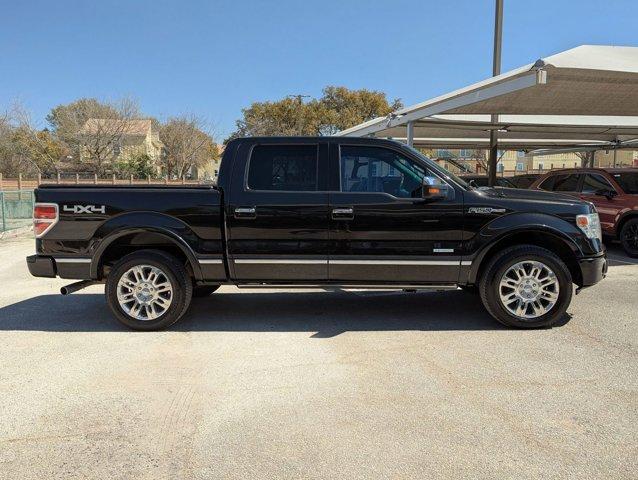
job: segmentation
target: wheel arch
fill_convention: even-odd
[[[617,223],[615,231],[616,235],[615,235],[617,239],[620,239],[620,234],[621,236],[622,229],[626,223],[630,220],[634,219],[638,219],[638,210],[631,210],[624,213],[620,218]]]
[[[522,228],[510,231],[496,238],[481,250],[472,263],[468,276],[468,284],[477,284],[492,257],[504,249],[516,245],[533,245],[544,248],[554,253],[565,263],[571,274],[574,282],[578,285],[583,284],[582,273],[577,258],[580,249],[571,239],[559,231],[547,228]]]
[[[114,260],[132,252],[145,249],[151,249],[162,250],[171,254],[183,262],[192,276],[197,280],[202,280],[201,268],[193,249],[180,235],[168,228],[156,225],[148,226],[141,226],[121,228],[111,232],[101,241],[94,254],[91,264],[91,279],[103,279],[106,275],[105,268]]]

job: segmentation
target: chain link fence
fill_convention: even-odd
[[[13,191],[0,191],[0,233],[32,225],[32,220],[34,200],[34,192],[31,190],[17,190]]]

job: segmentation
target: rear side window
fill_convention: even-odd
[[[625,193],[630,194],[638,194],[638,172],[624,172],[622,173],[614,173],[614,177],[616,181],[621,187]]]
[[[544,190],[553,191],[574,192],[577,191],[579,179],[580,175],[576,174],[561,174],[559,175],[551,176],[539,185],[540,188]]]
[[[587,174],[584,179],[582,189],[582,193],[587,194],[594,194],[599,191],[604,190],[614,190],[610,183],[602,176],[598,174]]]
[[[256,190],[285,191],[317,191],[318,149],[316,145],[259,145],[254,147],[249,163],[247,183],[249,189]]]

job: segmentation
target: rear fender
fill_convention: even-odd
[[[198,242],[198,237],[188,225],[174,217],[154,212],[132,212],[132,213],[119,215],[107,221],[95,232],[94,239],[98,242],[94,252],[91,268],[90,277],[97,280],[103,254],[113,242],[127,235],[150,232],[160,235],[166,238],[168,242],[178,247],[184,254],[190,263],[194,275],[197,280],[202,280],[202,272],[195,253]]]

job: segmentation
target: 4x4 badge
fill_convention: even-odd
[[[104,205],[100,206],[90,205],[63,205],[63,212],[68,212],[76,214],[94,214],[96,213],[105,214],[106,210]]]
[[[507,210],[503,208],[481,207],[471,207],[468,209],[468,213],[485,214],[499,213],[503,213]]]

